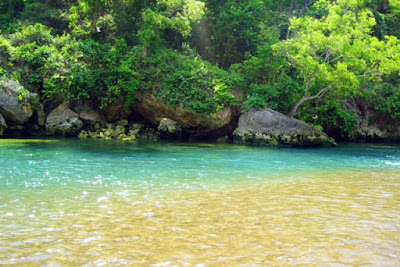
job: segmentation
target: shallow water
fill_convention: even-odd
[[[0,140],[0,264],[65,266],[70,265],[102,266],[106,265],[161,266],[254,266],[272,265],[400,266],[400,147],[370,146],[351,145],[326,149],[261,148],[225,145],[168,143],[164,144],[140,144],[109,141],[49,140]]]

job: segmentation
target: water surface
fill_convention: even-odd
[[[336,265],[395,266],[400,264],[400,148],[392,146],[352,145],[326,149],[263,148],[227,145],[168,143],[160,144],[144,144],[91,140],[0,140],[0,264],[39,265],[63,266],[70,265],[102,266],[107,265],[162,266],[243,266],[284,265]]]

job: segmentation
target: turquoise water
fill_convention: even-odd
[[[349,145],[320,149],[267,148],[225,145],[175,143],[138,144],[110,141],[60,140],[0,140],[0,264],[37,264],[101,266],[105,265],[182,266],[260,266],[266,264],[365,264],[394,266],[400,263],[400,148],[396,146],[362,145]]]
[[[386,170],[398,170],[400,166],[400,147],[348,145],[336,148],[318,149],[266,148],[225,145],[169,143],[161,144],[129,144],[117,142],[66,140],[50,140],[46,142],[9,142],[1,143],[0,160],[0,186],[18,186],[23,185],[27,187],[44,186],[56,184],[71,186],[81,184],[119,186],[123,183],[129,186],[137,186],[139,190],[151,185],[164,186],[168,184],[176,189],[189,184],[197,185],[201,187],[212,187],[216,184],[227,183],[237,180],[279,179],[294,174],[304,172],[342,170],[363,170],[367,169]]]

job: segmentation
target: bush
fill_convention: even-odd
[[[367,101],[374,110],[389,113],[393,119],[400,119],[400,88],[398,84],[386,83],[376,85],[373,90],[366,98]]]
[[[235,81],[234,76],[193,55],[182,54],[168,49],[161,49],[150,55],[146,55],[146,51],[137,48],[138,62],[137,69],[139,73],[140,81],[140,89],[152,92],[156,98],[172,107],[179,107],[189,111],[208,114],[212,114],[226,106],[232,106],[236,104],[236,100],[231,92],[234,87]]]
[[[356,137],[357,123],[358,117],[354,110],[348,110],[345,106],[344,102],[336,99],[326,99],[320,101],[316,107],[308,106],[307,112],[301,114],[301,119],[306,122],[310,124],[316,128],[324,131],[336,139],[347,140],[354,140]]]

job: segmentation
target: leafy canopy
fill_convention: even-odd
[[[304,83],[304,96],[296,104],[289,115],[293,116],[298,106],[306,101],[322,97],[327,91],[332,91],[339,95],[348,96],[357,94],[364,82],[369,81],[379,82],[383,76],[400,72],[400,42],[396,37],[386,36],[382,41],[371,35],[375,22],[372,12],[364,8],[364,0],[339,0],[333,4],[326,0],[320,0],[317,5],[328,9],[328,15],[319,19],[307,16],[291,20],[291,30],[294,36],[290,39],[279,43],[273,47],[286,56],[292,67],[296,69],[298,78]]]

